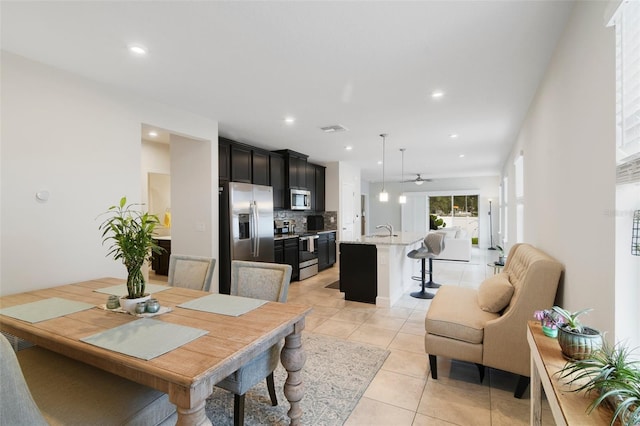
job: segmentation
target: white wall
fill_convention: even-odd
[[[107,249],[101,245],[98,215],[125,195],[132,201],[141,202],[141,124],[145,123],[217,143],[217,122],[186,112],[136,98],[129,94],[2,51],[1,64],[1,157],[0,161],[1,185],[0,241],[2,249],[0,277],[0,291],[2,295],[106,276],[125,277],[126,272],[123,266],[106,257]],[[50,200],[45,203],[36,202],[34,193],[42,189],[50,190]],[[217,190],[206,208],[217,214]],[[217,161],[212,161],[211,174],[217,176]],[[217,241],[217,228],[210,239]],[[217,149],[211,155],[217,159]],[[217,256],[217,244],[212,251]]]
[[[409,194],[422,193],[426,196],[430,193],[441,195],[446,193],[458,195],[463,193],[479,195],[479,229],[478,234],[481,246],[489,247],[488,198],[493,199],[495,208],[498,195],[500,180],[499,176],[479,176],[481,177],[458,178],[449,178],[437,179],[431,182],[426,182],[419,186],[412,183],[385,183],[385,188],[389,194],[389,202],[381,203],[376,195],[381,191],[382,186],[381,182],[370,183],[368,191],[371,195],[369,205],[369,214],[368,221],[370,232],[374,231],[376,225],[391,223],[395,229],[401,229],[401,206],[398,202],[398,198],[402,191]],[[497,210],[494,208],[494,244],[497,244]]]
[[[359,236],[361,224],[360,219],[360,204],[361,184],[360,169],[356,166],[348,162],[331,162],[326,165],[326,175],[325,179],[326,191],[326,211],[338,211],[337,218],[338,222],[337,227],[338,232],[337,235],[338,240],[342,239],[345,231],[352,230],[354,237]],[[349,218],[345,224],[345,210],[343,189],[345,182],[353,187],[353,198],[352,200],[353,212],[347,216],[354,218],[352,223]]]
[[[603,16],[607,2],[576,2],[561,39],[523,125],[511,155],[505,163],[504,173],[509,175],[509,239],[515,236],[515,205],[513,198],[513,161],[521,149],[524,153],[524,189],[525,205],[524,240],[545,251],[565,265],[564,279],[559,289],[558,302],[571,311],[591,307],[595,310],[583,318],[585,322],[612,335],[614,331],[614,241],[615,237],[614,218],[609,213],[615,209],[615,42],[613,29],[603,27]]]
[[[616,223],[615,274],[616,289],[615,302],[615,323],[616,327],[615,334],[618,340],[627,340],[629,348],[640,347],[640,256],[631,256],[631,246],[632,242],[631,233],[633,225],[633,216],[634,210],[640,210],[640,183],[632,183],[618,186],[616,193],[616,208],[615,213]]]

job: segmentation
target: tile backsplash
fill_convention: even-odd
[[[286,210],[274,211],[274,219],[279,220],[288,220],[295,223],[293,230],[294,233],[302,233],[307,231],[306,217],[312,215],[319,213],[314,213]],[[337,230],[337,212],[333,211],[326,211],[321,213],[324,218],[324,226],[325,230]]]

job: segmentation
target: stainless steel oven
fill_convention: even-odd
[[[300,237],[299,248],[299,280],[303,280],[315,275],[318,273],[318,265],[317,244],[318,236],[314,234],[312,235],[304,235]]]

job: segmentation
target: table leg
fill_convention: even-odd
[[[212,423],[206,415],[205,406],[207,401],[203,401],[197,406],[193,408],[185,408],[177,407],[178,418],[176,425],[179,426],[195,425],[200,426],[212,426]]]
[[[541,415],[541,378],[532,351],[532,355],[530,359],[531,366],[530,395],[530,426],[540,426],[542,422]]]
[[[288,413],[290,420],[290,426],[301,425],[302,409],[300,403],[304,395],[304,387],[302,383],[302,369],[306,361],[306,355],[302,347],[301,337],[301,333],[305,325],[304,318],[294,325],[294,329],[292,333],[285,337],[285,345],[281,353],[281,360],[284,367],[288,371],[288,376],[284,385],[284,393],[291,407]]]

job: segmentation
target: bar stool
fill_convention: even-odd
[[[420,292],[414,292],[410,294],[412,297],[424,299],[430,299],[434,297],[434,294],[426,291],[424,287],[432,288],[436,288],[440,287],[440,284],[435,283],[432,276],[433,270],[432,260],[438,256],[444,248],[444,234],[436,232],[431,232],[425,237],[422,248],[410,251],[407,256],[412,259],[420,259],[422,264],[421,278],[422,287]],[[429,282],[426,282],[426,259],[429,259]]]

